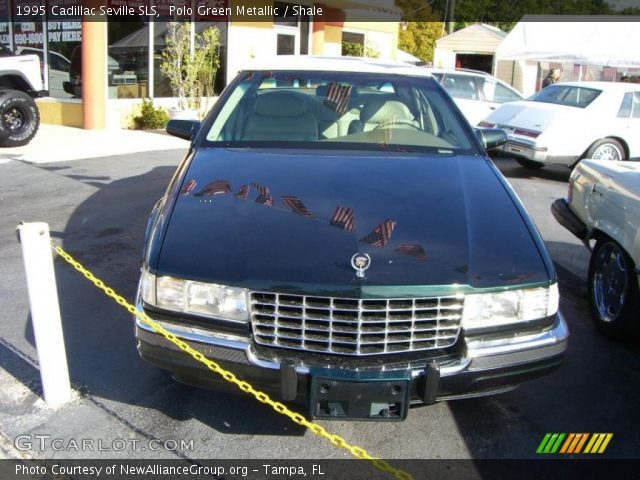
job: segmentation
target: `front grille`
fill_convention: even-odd
[[[262,292],[251,292],[251,318],[254,338],[257,344],[315,352],[348,355],[371,355],[397,353],[446,348],[454,344],[459,334],[464,298],[459,296],[424,298],[356,299],[308,296]]]

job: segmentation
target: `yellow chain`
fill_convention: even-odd
[[[58,254],[98,288],[128,311],[176,346],[212,371],[220,375],[227,381],[236,385],[241,391],[251,394],[260,402],[268,405],[278,413],[287,416],[295,423],[305,427],[318,436],[327,440],[335,446],[349,451],[356,458],[371,461],[374,467],[383,472],[388,473],[398,480],[414,480],[408,472],[393,467],[385,460],[373,457],[362,448],[350,444],[341,436],[327,432],[325,428],[318,424],[308,420],[301,414],[291,410],[281,402],[274,401],[269,395],[255,388],[246,381],[239,380],[233,372],[226,370],[213,360],[209,359],[172,333],[168,331],[157,322],[148,317],[145,313],[139,310],[88,270],[63,249],[52,242],[52,246]]]

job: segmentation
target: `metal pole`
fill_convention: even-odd
[[[18,226],[18,235],[21,245],[28,289],[31,316],[37,351],[45,402],[51,406],[59,406],[69,401],[71,397],[71,392],[58,299],[52,256],[48,224],[41,222],[25,223]]]
[[[455,5],[455,0],[448,0],[448,9],[447,7],[448,15],[448,25],[447,23],[448,30],[448,34],[452,34],[454,31],[454,27]]]

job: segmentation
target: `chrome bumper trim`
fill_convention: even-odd
[[[564,317],[558,312],[552,329],[541,333],[490,341],[474,341],[467,343],[467,354],[455,363],[441,366],[440,371],[441,377],[453,376],[467,370],[472,364],[474,358],[502,355],[530,350],[534,350],[566,343],[569,333]],[[280,370],[280,361],[260,359],[247,338],[215,332],[158,321],[163,328],[185,340],[232,349],[243,350],[249,363],[256,367],[274,370]],[[149,332],[156,333],[153,329],[136,318],[135,322],[137,327]],[[307,365],[301,364],[295,366],[296,372],[300,374],[308,374],[310,370]],[[423,375],[424,368],[411,370],[412,379]],[[143,309],[139,304],[138,308]]]
[[[217,332],[213,332],[197,328],[184,326],[162,321],[154,320],[169,332],[185,340],[216,346],[227,348],[244,350],[250,346],[247,338],[243,337],[225,334]],[[144,323],[136,317],[135,321],[137,327],[149,332],[156,333],[150,326]]]
[[[552,329],[547,331],[535,334],[491,341],[473,341],[467,343],[467,353],[470,358],[476,358],[480,357],[513,353],[525,350],[529,350],[552,346],[567,341],[569,334],[567,324],[562,314],[558,311],[555,322]]]

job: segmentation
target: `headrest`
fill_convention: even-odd
[[[390,101],[377,100],[364,106],[360,114],[360,121],[367,123],[381,123],[400,119],[413,120],[414,118],[409,109],[405,104],[399,101],[389,100]]]
[[[326,97],[328,94],[329,88],[334,84],[325,84],[323,85],[319,85],[316,89],[316,93],[315,91],[316,96],[321,97]],[[358,96],[358,90],[357,88],[354,84],[351,88],[350,94],[350,98],[353,98]]]
[[[302,116],[307,112],[306,103],[296,95],[286,92],[270,92],[260,95],[257,99],[254,105],[254,112],[258,115],[262,116],[281,117],[291,117]]]

